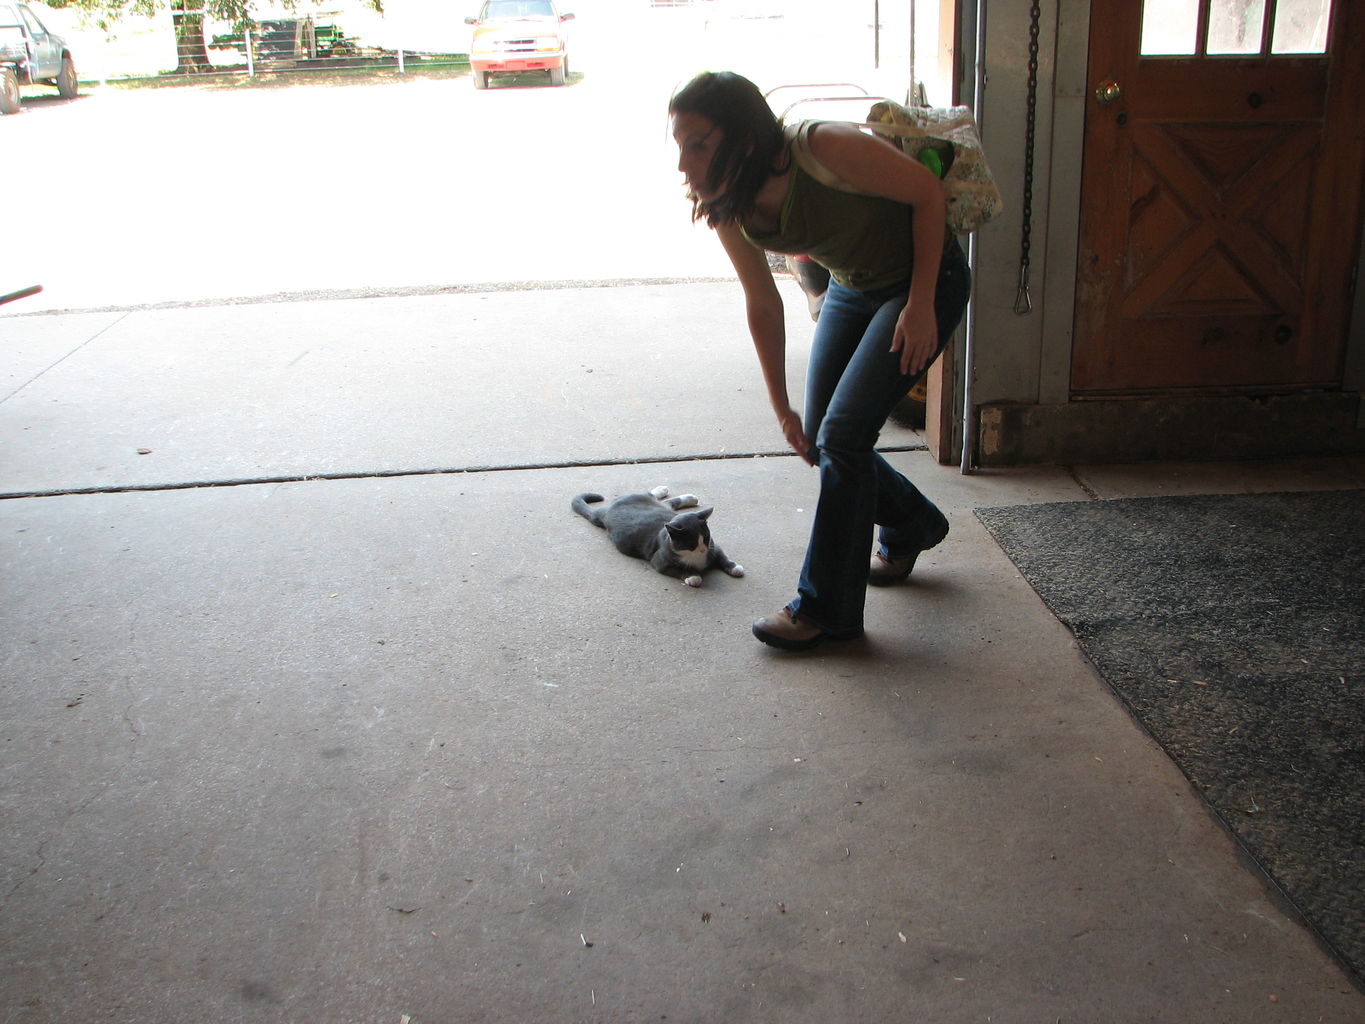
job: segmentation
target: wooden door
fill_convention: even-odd
[[[1359,98],[1365,85],[1365,0],[1093,0],[1072,381],[1075,397],[1185,391],[1289,390],[1341,384],[1361,211],[1365,118]]]

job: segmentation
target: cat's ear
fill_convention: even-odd
[[[707,507],[698,510],[694,513],[696,517],[704,521],[708,519],[714,511],[713,507]]]

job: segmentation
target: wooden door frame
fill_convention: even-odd
[[[956,358],[957,345],[950,344],[926,373],[925,438],[930,453],[939,463],[949,463],[956,460],[961,449],[961,415],[962,403],[957,370],[960,360]],[[950,99],[951,104],[960,103],[962,76],[965,64],[962,52],[962,20],[960,16],[961,0],[935,0],[938,4],[938,38],[935,45],[940,61],[947,60],[952,68],[953,94]],[[912,93],[916,83],[911,82]]]

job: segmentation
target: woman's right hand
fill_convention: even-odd
[[[816,465],[813,455],[813,447],[806,435],[800,415],[794,410],[788,408],[784,413],[780,414],[779,421],[787,442],[796,453],[809,465]]]

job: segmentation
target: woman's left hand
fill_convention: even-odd
[[[931,304],[908,302],[901,312],[894,332],[890,351],[900,353],[900,370],[902,374],[917,374],[926,368],[938,347],[936,318]]]

